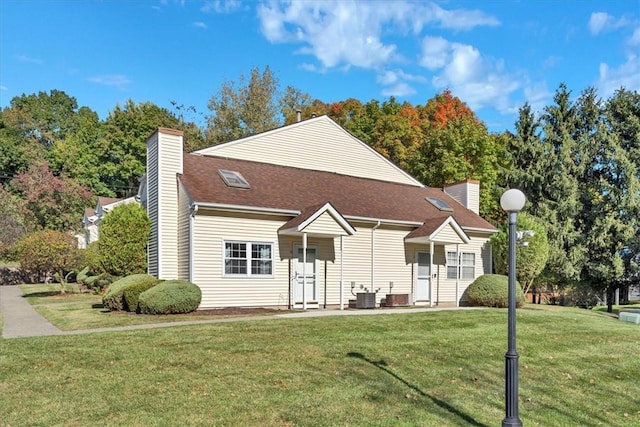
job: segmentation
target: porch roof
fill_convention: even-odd
[[[304,208],[300,214],[283,225],[279,230],[279,234],[299,235],[306,233],[311,236],[332,237],[336,237],[342,235],[351,235],[355,234],[355,230],[343,216],[328,202]]]
[[[452,216],[446,216],[448,217],[433,218],[425,220],[422,226],[415,229],[405,236],[405,242],[414,243],[428,243],[451,244],[464,244],[469,243],[470,238]]]

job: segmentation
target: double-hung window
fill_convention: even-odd
[[[235,242],[225,242],[224,259],[224,275],[245,275],[268,276],[273,274],[273,243]]]
[[[447,279],[456,279],[457,277],[458,269],[460,272],[460,278],[464,280],[471,280],[475,278],[475,253],[466,253],[464,252],[460,254],[460,263],[458,263],[458,257],[456,252],[447,252]]]

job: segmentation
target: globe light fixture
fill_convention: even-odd
[[[519,418],[518,413],[518,354],[516,349],[516,263],[517,213],[525,206],[526,196],[519,189],[508,189],[501,197],[500,202],[501,206],[508,214],[509,225],[508,262],[508,349],[505,355],[505,417],[502,421],[502,426],[522,426],[522,422]]]

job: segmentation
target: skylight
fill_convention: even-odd
[[[220,176],[223,180],[227,186],[231,187],[240,188],[250,188],[250,185],[239,172],[229,170],[219,169],[218,172]]]
[[[426,200],[436,207],[437,208],[442,211],[448,211],[453,212],[453,208],[448,204],[442,200],[438,198],[434,197],[426,197]]]

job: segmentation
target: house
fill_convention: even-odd
[[[489,237],[498,230],[479,216],[479,181],[465,181],[440,189],[426,187],[324,115],[256,135],[187,154],[183,152],[183,132],[161,127],[148,138],[145,194],[141,195],[152,223],[148,251],[148,272],[161,279],[185,279],[197,284],[202,290],[201,309],[228,307],[268,306],[303,309],[333,307],[344,308],[357,293],[374,292],[377,305],[389,294],[407,295],[410,305],[457,305],[465,302],[465,290],[476,277],[489,272],[492,264]]]
[[[78,247],[82,249],[86,248],[89,244],[98,240],[99,236],[99,228],[103,217],[114,208],[119,205],[128,203],[132,203],[137,201],[135,197],[123,199],[111,198],[99,196],[95,208],[86,208],[84,214],[82,223],[84,232],[76,235],[78,242]]]

